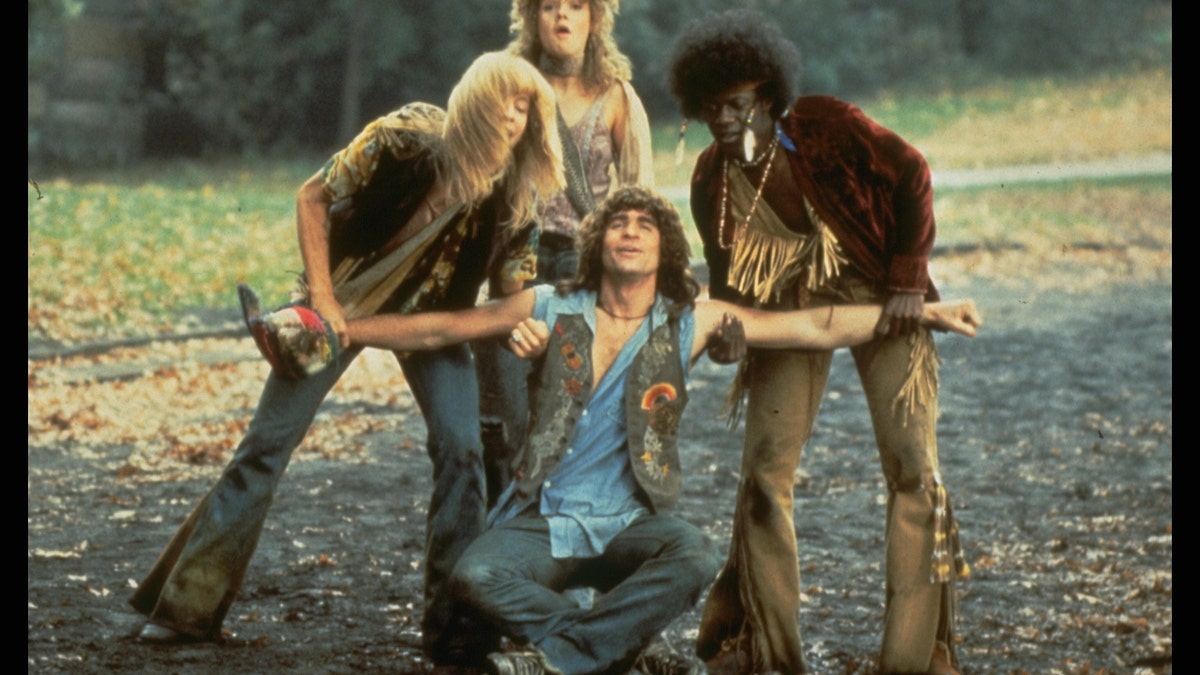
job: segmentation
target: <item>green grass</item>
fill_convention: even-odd
[[[1109,75],[1085,80],[1044,79],[1001,81],[965,91],[948,91],[920,97],[909,95],[884,96],[862,104],[864,110],[886,126],[895,130],[923,151],[934,170],[976,168],[1035,163],[1073,162],[1168,151],[1172,149],[1172,75],[1169,69]]]
[[[31,188],[28,201],[29,337],[62,340],[83,339],[98,335],[153,332],[172,329],[171,323],[187,307],[233,306],[235,283],[244,280],[263,290],[265,296],[282,300],[301,266],[295,238],[294,194],[306,175],[282,166],[263,171],[222,169],[206,170],[191,164],[165,165],[154,176],[117,176],[110,182],[58,179],[38,185],[42,198]]]
[[[1016,186],[941,190],[935,198],[939,245],[950,247],[975,244],[998,248],[1016,245],[1033,252],[1053,251],[1064,246],[1084,245],[1105,248],[1141,247],[1169,251],[1172,243],[1172,182],[1170,176],[1021,184]]]
[[[285,162],[171,162],[143,165],[128,171],[33,177],[28,193],[28,338],[70,342],[106,336],[146,335],[174,329],[179,317],[193,307],[236,307],[234,287],[239,280],[254,284],[268,304],[285,300],[300,264],[295,235],[294,203],[297,187],[322,164],[323,156]],[[1096,159],[1171,149],[1171,73],[1157,71],[1135,75],[1104,77],[1082,82],[1002,82],[971,91],[920,97],[896,95],[859,103],[865,110],[924,150],[935,170],[1062,160]],[[938,189],[935,203],[941,244],[969,243],[1014,244],[1040,249],[1081,242],[1171,248],[1171,179],[1166,177],[1124,181],[1088,181],[962,190]],[[694,122],[688,132],[688,152],[682,167],[673,163],[678,122],[665,122],[656,128],[656,184],[661,187],[687,185],[694,157],[710,140],[708,130]],[[675,202],[690,226],[690,211],[685,198]]]

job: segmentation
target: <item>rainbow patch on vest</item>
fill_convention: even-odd
[[[647,389],[642,398],[641,409],[649,411],[648,418],[649,428],[657,435],[673,435],[678,427],[680,419],[678,410],[669,404],[677,399],[677,392],[673,385],[666,383],[657,383]]]
[[[669,383],[657,383],[649,387],[644,393],[642,398],[641,407],[644,410],[650,410],[657,406],[674,401],[677,397],[677,393],[673,385]]]

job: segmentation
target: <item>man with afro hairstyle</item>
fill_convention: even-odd
[[[830,96],[792,96],[791,82],[799,75],[799,52],[765,16],[749,10],[733,10],[703,17],[689,24],[675,43],[669,66],[670,86],[686,117],[703,119],[715,141],[698,156],[691,184],[691,209],[704,246],[712,298],[772,310],[877,303],[884,306],[873,341],[851,348],[870,410],[887,487],[885,622],[879,666],[880,673],[957,673],[953,642],[956,576],[965,574],[952,509],[938,469],[935,432],[938,357],[930,332],[916,321],[927,301],[939,299],[927,266],[935,234],[930,173],[923,156],[899,136],[871,120],[859,108]],[[831,350],[748,350],[731,398],[735,421],[744,395],[746,423],[741,475],[728,561],[706,601],[696,652],[716,669],[733,665],[739,672],[806,672],[798,623],[800,581],[793,513],[793,484],[803,445],[809,440],[831,364]]]

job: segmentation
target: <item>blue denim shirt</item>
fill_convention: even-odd
[[[583,558],[600,555],[611,540],[640,515],[648,511],[637,498],[638,487],[629,462],[623,397],[629,369],[635,357],[655,328],[667,320],[668,302],[660,295],[651,312],[626,344],[602,379],[596,383],[565,454],[542,488],[539,501],[539,512],[549,523],[552,555],[556,558],[576,557]],[[533,317],[553,326],[559,314],[582,314],[590,329],[595,332],[596,294],[588,292],[577,292],[565,298],[555,294],[552,286],[537,286]],[[680,319],[680,354],[686,374],[695,330],[694,314],[688,309]],[[489,517],[489,526],[515,516],[518,507],[513,497],[515,485],[510,485]]]

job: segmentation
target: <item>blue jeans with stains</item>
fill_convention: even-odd
[[[484,621],[516,641],[533,645],[544,653],[550,664],[564,673],[626,672],[638,655],[671,622],[695,604],[720,567],[719,552],[707,535],[695,526],[671,515],[648,514],[638,518],[612,541],[601,555],[591,558],[552,558],[548,523],[534,512],[529,512],[494,526],[474,541],[458,561],[446,590],[464,612]],[[582,585],[602,590],[591,607],[582,608],[562,591]]]
[[[217,638],[229,607],[236,596],[257,543],[277,485],[293,453],[308,430],[322,402],[360,350],[352,349],[343,352],[337,364],[300,381],[289,381],[270,374],[246,434],[222,476],[178,530],[131,599],[132,606],[156,623],[199,638]],[[440,591],[460,554],[483,529],[485,516],[482,457],[477,410],[478,390],[471,353],[465,345],[459,345],[437,351],[414,354],[399,360],[403,371],[426,421],[428,454],[433,462],[434,489],[427,518],[424,628],[427,648],[435,642],[449,615]]]

